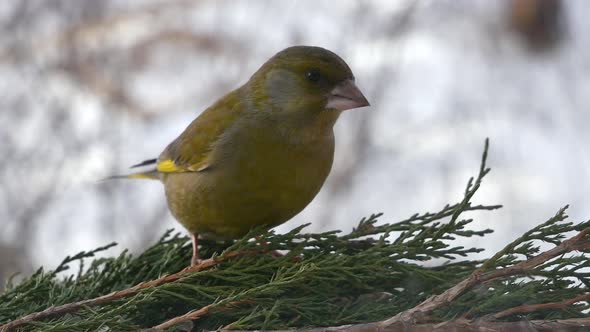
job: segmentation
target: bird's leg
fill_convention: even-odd
[[[193,248],[193,255],[191,261],[191,266],[194,266],[200,263],[201,261],[198,254],[198,234],[194,233],[190,235],[191,236]]]

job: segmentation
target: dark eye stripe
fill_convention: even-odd
[[[314,68],[315,69],[310,69],[310,70],[306,72],[306,76],[309,81],[313,82],[317,82],[319,81],[321,77],[320,72],[319,70]]]

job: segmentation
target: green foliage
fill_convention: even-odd
[[[485,262],[469,260],[469,255],[482,250],[477,248],[466,248],[451,244],[458,237],[484,236],[492,231],[468,229],[473,220],[463,216],[471,211],[494,210],[501,206],[472,205],[471,200],[489,169],[485,168],[485,152],[479,174],[468,182],[463,199],[434,213],[416,214],[405,220],[394,223],[376,223],[382,215],[376,214],[362,220],[352,232],[343,235],[338,232],[312,234],[304,232],[304,225],[284,234],[254,230],[242,239],[230,244],[201,241],[204,256],[240,252],[244,254],[224,260],[211,268],[185,274],[176,281],[145,288],[132,295],[61,315],[57,315],[25,325],[20,329],[28,331],[121,331],[152,327],[180,315],[205,307],[209,310],[203,317],[193,322],[195,330],[229,327],[237,329],[279,329],[296,327],[331,326],[381,320],[413,307],[430,296],[444,291],[470,275],[478,268],[487,271],[509,267],[538,254],[542,242],[558,245],[567,233],[589,227],[590,221],[576,225],[566,221],[565,209],[560,210],[553,218],[526,233]],[[138,256],[134,256],[125,251],[115,258],[94,258],[94,254],[111,248],[114,244],[66,258],[53,272],[41,269],[17,285],[10,285],[0,297],[0,325],[28,314],[50,307],[97,297],[180,271],[189,264],[192,247],[188,238],[168,231],[156,244]],[[468,291],[449,305],[435,311],[431,319],[441,321],[459,316],[480,317],[526,303],[548,303],[572,298],[587,292],[589,280],[587,252],[559,256],[540,265],[525,275],[496,279]],[[540,311],[530,314],[529,318],[547,319],[585,317],[587,305],[578,304],[563,310]],[[423,266],[424,261],[443,258],[448,262],[433,266]],[[79,270],[72,275],[67,268],[75,262],[80,264]],[[271,250],[282,250],[286,255],[275,258]],[[504,319],[520,319],[514,315]]]
[[[492,281],[472,291],[465,294],[449,308],[440,311],[439,314],[447,319],[466,312],[473,317],[481,317],[524,304],[532,304],[558,302],[572,298],[588,292],[590,283],[590,268],[589,248],[577,253],[568,253],[546,261],[526,273]],[[574,231],[581,231],[590,227],[590,221],[578,223],[566,222],[566,206],[545,222],[528,231],[482,264],[482,271],[511,267],[540,253],[542,244],[549,244],[557,246],[566,238],[566,234],[572,235]],[[539,311],[535,311],[526,315],[526,319],[561,319],[587,317],[588,304],[580,302],[574,305],[564,308]],[[508,320],[520,320],[524,316],[520,314],[515,314],[504,318]]]
[[[441,292],[472,271],[474,263],[449,264],[442,268],[426,268],[412,262],[441,257],[452,259],[480,250],[473,248],[449,247],[442,242],[457,236],[482,235],[490,231],[469,231],[464,228],[470,222],[458,222],[452,227],[436,221],[449,216],[454,207],[445,207],[441,213],[418,215],[400,223],[376,225],[378,214],[362,220],[353,232],[340,237],[336,232],[314,234],[302,233],[302,226],[286,234],[260,233],[258,242],[252,240],[253,234],[227,248],[226,252],[255,250],[260,252],[234,258],[211,269],[193,273],[179,281],[144,290],[134,296],[29,325],[27,329],[40,328],[53,331],[74,331],[93,330],[103,326],[116,330],[124,330],[149,327],[186,312],[214,303],[215,310],[197,322],[198,328],[212,329],[230,325],[235,328],[278,328],[345,324],[382,319],[394,313],[411,307],[433,292]],[[188,238],[167,232],[158,243],[135,258],[124,251],[119,257],[94,259],[88,268],[64,278],[59,277],[73,261],[85,262],[99,251],[109,249],[112,245],[65,259],[55,271],[45,272],[41,269],[0,297],[0,322],[5,322],[48,307],[95,297],[181,270],[190,260],[190,243]],[[276,258],[262,250],[289,250],[285,256]],[[390,234],[394,232],[401,232],[397,239]],[[269,244],[261,247],[262,240]]]
[[[144,290],[137,295],[34,324],[38,328],[69,331],[92,330],[104,326],[117,330],[152,326],[170,318],[213,303],[219,309],[197,322],[199,328],[215,328],[230,325],[235,328],[278,328],[345,324],[382,319],[414,305],[434,292],[441,292],[471,272],[475,265],[474,261],[434,268],[423,267],[414,263],[434,258],[452,259],[480,251],[475,248],[450,247],[444,242],[458,236],[482,235],[491,231],[471,231],[464,228],[471,220],[460,221],[451,226],[439,221],[451,216],[458,205],[444,207],[440,212],[417,215],[398,223],[377,225],[379,214],[363,219],[355,230],[343,236],[335,232],[315,234],[302,233],[303,225],[284,235],[258,232],[259,241],[252,241],[253,234],[227,248],[225,252],[257,250],[289,250],[285,256],[276,258],[266,252],[254,253],[234,258],[212,269],[193,273],[179,281]],[[54,271],[45,272],[41,269],[0,297],[0,322],[5,322],[47,307],[99,296],[171,273],[179,272],[190,260],[190,243],[188,238],[168,233],[158,243],[136,258],[125,252],[117,257],[94,259],[88,268],[64,278],[57,275],[66,271],[68,265],[75,261],[85,262],[99,251],[109,249],[112,245],[68,258]],[[481,210],[489,207],[475,206],[466,210]],[[240,303],[226,307],[231,301]]]

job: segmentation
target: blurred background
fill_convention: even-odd
[[[561,205],[571,204],[570,214],[574,220],[590,219],[590,22],[590,2],[583,0],[439,0],[325,1],[145,0],[5,0],[0,2],[0,271],[0,282],[17,271],[25,275],[42,265],[52,269],[67,255],[115,241],[121,245],[107,253],[114,256],[125,247],[137,252],[154,243],[166,228],[182,229],[168,213],[161,184],[154,181],[98,181],[109,175],[129,172],[127,166],[157,156],[202,110],[228,91],[241,85],[265,60],[285,47],[297,44],[319,45],[335,52],[347,61],[373,107],[346,112],[336,126],[337,148],[334,168],[320,195],[299,215],[278,229],[284,231],[305,222],[313,222],[308,231],[350,230],[362,216],[384,211],[383,223],[401,220],[417,212],[433,211],[461,198],[468,177],[477,173],[485,136],[491,139],[489,165],[493,168],[475,202],[505,205],[503,209],[476,215],[475,228],[494,228],[495,233],[483,239],[461,240],[464,245],[485,247],[489,255],[529,228],[549,218]]]

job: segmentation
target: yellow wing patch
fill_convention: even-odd
[[[187,170],[177,167],[173,160],[162,160],[164,161],[160,161],[157,165],[157,171],[162,173],[183,172]]]
[[[196,165],[192,165],[187,167],[183,167],[176,165],[174,161],[167,159],[169,160],[164,160],[159,162],[156,168],[158,172],[163,173],[189,172],[199,172],[204,170],[210,167],[206,164],[202,165],[200,163]]]

